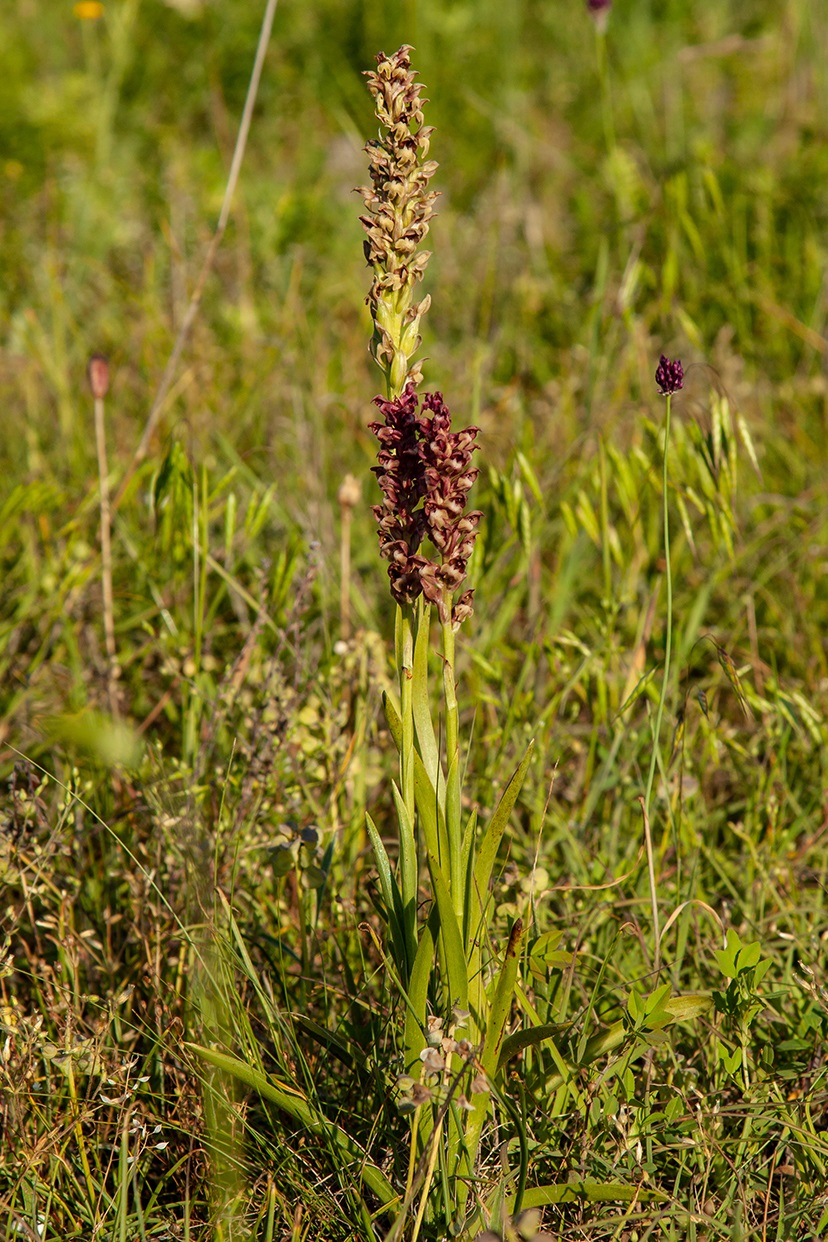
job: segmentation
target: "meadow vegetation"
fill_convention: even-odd
[[[246,0],[5,1],[0,8],[0,470],[0,1232],[28,1240],[489,1238],[806,1240],[828,1233],[828,647],[828,8],[802,0],[614,0],[605,28],[580,0],[283,1],[277,10],[233,208],[167,392],[156,401],[222,207],[265,5]],[[467,568],[475,609],[455,632],[441,603],[394,601],[376,537],[376,396],[399,398],[401,374],[382,374],[359,216],[377,122],[363,73],[406,43],[423,84],[437,192],[422,283],[422,394],[441,392],[458,428],[479,427],[470,508],[482,514]],[[683,361],[683,386],[665,401],[654,379],[660,356]],[[146,455],[135,456],[155,404]]]

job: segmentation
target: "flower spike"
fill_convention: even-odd
[[[359,218],[367,235],[363,249],[368,263],[373,267],[374,277],[367,300],[375,327],[370,351],[385,376],[389,396],[401,393],[409,383],[417,386],[422,380],[420,364],[410,362],[421,342],[418,324],[430,305],[429,295],[417,304],[413,300],[415,285],[422,279],[430,254],[419,249],[428,231],[436,193],[427,189],[438,164],[427,159],[432,129],[424,125],[420,84],[410,64],[410,47],[404,44],[393,56],[379,55],[377,71],[366,74],[383,135],[365,146],[370,158],[371,187],[361,187],[367,213]]]

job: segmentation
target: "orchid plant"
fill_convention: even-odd
[[[396,817],[394,850],[389,853],[380,829],[368,818],[388,932],[387,961],[405,1005],[404,1072],[400,1081],[402,1108],[411,1112],[411,1142],[406,1201],[392,1233],[397,1237],[417,1200],[412,1237],[416,1238],[425,1214],[437,1161],[453,1191],[456,1228],[461,1226],[474,1177],[481,1137],[492,1107],[502,1041],[515,989],[524,922],[517,918],[501,951],[492,946],[489,887],[497,852],[530,762],[531,744],[487,825],[479,827],[476,810],[464,810],[455,652],[456,634],[473,613],[473,590],[463,588],[482,512],[466,508],[478,471],[472,464],[479,429],[473,425],[453,431],[451,414],[439,391],[420,398],[419,327],[431,299],[414,300],[430,255],[422,248],[437,195],[428,187],[437,165],[428,159],[431,131],[424,123],[420,83],[411,67],[408,45],[391,56],[381,55],[368,80],[382,132],[368,145],[372,186],[364,188],[365,255],[374,273],[368,300],[373,320],[372,354],[384,376],[386,393],[374,399],[382,418],[370,425],[380,444],[375,472],[383,499],[373,508],[396,611],[395,642],[399,695],[386,695],[386,714],[399,754],[399,779],[393,788]],[[429,689],[429,658],[434,613],[440,634],[443,712],[434,714]],[[421,884],[427,876],[429,901],[421,903]]]

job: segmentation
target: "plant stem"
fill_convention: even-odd
[[[399,964],[406,983],[415,960],[417,941],[417,903],[419,870],[415,828],[415,789],[414,780],[415,746],[413,696],[414,639],[412,626],[413,614],[410,606],[398,607],[396,619],[396,653],[400,692],[401,728],[400,769],[400,796],[403,804],[398,804],[399,832],[399,857],[398,866],[402,911],[406,962]]]
[[[596,44],[598,68],[601,90],[602,117],[607,153],[611,157],[616,145],[612,100],[607,62],[606,39],[606,32],[602,30],[596,30]]]
[[[111,518],[105,428],[104,397],[96,396],[94,400],[94,417],[99,479],[100,530],[102,576],[103,614],[105,640],[108,668],[108,693],[110,709],[113,716],[118,716],[117,678],[119,674],[114,626],[114,612],[112,578],[111,535]]]
[[[412,826],[414,822],[415,808],[414,781],[414,727],[413,704],[413,674],[414,650],[411,609],[397,606],[397,660],[400,694],[402,737],[402,746],[400,754],[400,785],[402,795]]]
[[[651,856],[652,848],[649,833],[649,815],[653,785],[658,761],[661,728],[670,677],[672,646],[672,620],[673,606],[669,517],[668,478],[668,457],[671,415],[671,396],[667,394],[666,403],[662,473],[663,505],[663,539],[665,558],[665,571],[667,600],[664,669],[653,734],[651,757],[646,788],[642,804],[648,840],[648,859],[650,863],[651,887],[654,896],[655,877],[653,873]],[[654,930],[656,938],[655,961],[659,962],[657,914]]]
[[[443,683],[445,708],[447,785],[446,794],[446,825],[449,847],[449,873],[452,904],[462,927],[464,908],[464,884],[462,872],[461,776],[460,771],[459,736],[459,715],[455,679],[455,634],[451,620],[451,597],[447,591],[445,601],[446,615],[450,618],[442,624]]]
[[[671,414],[671,395],[666,397],[666,411],[664,439],[662,481],[663,487],[663,538],[665,557],[665,573],[667,598],[664,670],[654,730],[653,745],[644,802],[645,811],[649,814],[651,797],[656,768],[661,725],[666,701],[670,670],[672,646],[672,618],[673,604],[669,520],[668,487],[668,454]]]

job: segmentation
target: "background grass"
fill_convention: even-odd
[[[393,751],[379,704],[390,670],[392,610],[373,532],[370,329],[355,186],[367,180],[362,144],[376,129],[361,72],[406,40],[428,90],[440,200],[426,285],[435,303],[425,323],[426,388],[442,388],[455,416],[483,427],[476,504],[486,515],[471,573],[478,607],[458,654],[475,800],[486,812],[532,735],[538,752],[514,816],[495,891],[502,931],[529,895],[534,921],[513,1028],[555,1021],[566,1057],[580,1067],[562,1084],[547,1046],[525,1053],[508,1084],[515,1115],[489,1136],[484,1173],[494,1184],[528,1150],[530,1185],[585,1180],[662,1192],[595,1203],[579,1192],[545,1210],[547,1227],[562,1238],[813,1238],[826,1226],[825,910],[828,670],[827,330],[828,12],[803,0],[613,5],[604,86],[592,23],[576,0],[283,3],[279,8],[234,213],[156,440],[113,519],[113,567],[120,717],[110,720],[100,581],[98,481],[86,361],[97,350],[111,359],[107,428],[113,486],[123,477],[142,431],[218,214],[262,15],[253,0],[110,0],[100,21],[79,21],[69,3],[7,0],[0,12],[0,354],[5,420],[0,449],[0,756],[3,784],[2,1126],[0,1210],[9,1237],[369,1237],[372,1204],[330,1124],[340,1121],[398,1187],[404,1178],[407,1125],[393,1104],[401,1010],[363,923],[379,928],[363,813],[389,828]],[[658,894],[664,966],[657,980],[640,811],[664,638],[659,401],[652,376],[660,353],[683,358],[688,384],[675,403],[670,467],[675,623],[670,725],[652,812]],[[313,1131],[273,1103],[209,1074],[184,1045],[214,1040],[305,1094],[325,1124]],[[682,993],[719,990],[721,1004],[659,1043],[626,1006],[633,987],[649,994],[660,980]],[[340,632],[338,487],[348,471],[363,482],[365,501],[353,514],[352,635]],[[768,973],[729,996],[718,960],[723,927],[760,946]],[[626,1016],[625,1042],[588,1064],[587,1045]],[[536,938],[551,929],[565,958],[548,961]]]

